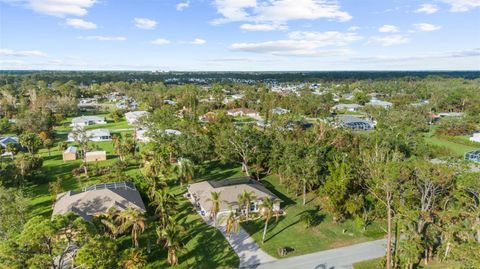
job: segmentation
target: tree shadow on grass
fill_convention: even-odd
[[[280,199],[282,200],[282,204],[281,202],[282,207],[284,207],[295,204],[295,201],[291,199],[287,196],[281,192],[277,191],[273,185],[268,181],[267,182],[266,180],[261,182],[264,186],[274,194]]]

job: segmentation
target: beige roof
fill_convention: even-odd
[[[106,155],[106,151],[93,151],[91,152],[87,152],[86,155],[87,159],[88,157],[97,156],[102,156]]]
[[[134,185],[128,182],[122,182],[120,183],[100,184],[89,187],[79,192],[70,191],[58,194],[53,210],[53,215],[62,214],[73,212],[78,214],[86,220],[91,220],[93,216],[107,212],[111,207],[121,211],[131,207],[142,212],[146,212],[144,204],[139,193],[135,188]]]
[[[238,195],[242,193],[245,189],[248,192],[253,192],[257,200],[262,200],[267,197],[277,200],[281,200],[277,196],[270,191],[261,184],[254,180],[247,178],[238,178],[236,179],[227,179],[219,181],[207,181],[191,184],[189,187],[189,192],[195,195],[203,209],[208,210],[211,206],[211,201],[208,200],[211,198],[211,191],[220,192],[220,199],[222,202],[220,206],[220,211],[227,210],[231,207],[234,208],[238,205]]]

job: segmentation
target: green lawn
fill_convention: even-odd
[[[96,124],[88,126],[85,127],[85,129],[89,130],[93,129],[104,128],[111,130],[133,128],[133,126],[128,125],[124,117],[118,122],[112,122],[114,121],[110,118],[109,114],[95,114],[95,116],[99,116],[104,117],[106,118],[107,124]],[[55,131],[65,133],[63,132],[68,132],[72,131],[72,127],[70,126],[71,122],[71,120],[75,117],[68,117],[60,123],[60,125],[55,127]]]
[[[444,147],[450,150],[455,156],[459,157],[463,157],[465,153],[471,151],[479,149],[480,147],[476,147],[459,143],[453,142],[434,135],[430,136],[425,137],[426,141],[431,144],[434,145]],[[469,141],[466,139],[465,137],[465,141]]]
[[[456,263],[444,262],[438,262],[434,261],[427,264],[429,265],[424,265],[423,263],[419,264],[417,268],[430,269],[457,269],[462,268],[461,264]],[[377,258],[379,259],[374,259],[356,263],[353,265],[354,269],[382,269],[386,267],[383,264],[383,258]]]
[[[353,264],[354,269],[382,269],[386,267],[383,264],[383,258],[377,258],[379,259],[374,259],[361,262]]]
[[[296,249],[287,256],[294,256],[353,244],[381,238],[383,234],[378,224],[374,224],[367,228],[365,232],[355,226],[353,221],[347,221],[343,223],[333,224],[331,216],[323,211],[319,211],[316,218],[318,223],[314,226],[307,229],[304,224],[300,222],[300,216],[303,212],[310,211],[315,212],[320,205],[316,194],[312,193],[308,195],[307,205],[303,207],[301,197],[296,198],[292,195],[289,195],[285,187],[279,184],[278,178],[274,176],[270,176],[262,180],[263,184],[283,200],[282,207],[286,212],[285,216],[281,217],[277,224],[273,218],[267,231],[266,241],[263,245],[261,242],[264,222],[260,220],[242,223],[242,226],[248,231],[263,250],[273,256],[278,257],[277,249],[281,247],[288,247]]]
[[[185,247],[179,255],[180,265],[171,268],[185,269],[190,268],[238,268],[239,259],[221,233],[204,222],[186,199],[181,198],[179,222],[185,229]],[[46,150],[41,150],[39,154],[45,159],[42,169],[44,176],[42,180],[36,183],[30,183],[25,189],[26,193],[30,198],[29,217],[40,215],[50,217],[52,212],[53,198],[49,192],[48,183],[54,181],[58,177],[62,179],[62,187],[64,191],[73,190],[78,190],[86,186],[100,182],[106,182],[114,175],[113,181],[128,180],[140,174],[139,163],[132,163],[118,179],[115,174],[93,177],[79,181],[71,174],[71,170],[80,166],[81,160],[72,161],[63,163],[62,152],[53,149],[49,157]],[[166,252],[163,246],[156,246],[156,236],[154,224],[151,223],[147,229],[141,236],[141,246],[151,246],[152,251],[148,256],[149,265],[144,268],[165,268],[170,267],[166,261]],[[201,176],[212,179],[235,174],[240,170],[213,162],[205,165]],[[96,163],[90,163],[89,167],[90,171],[96,167],[112,166],[118,159],[113,154],[113,146],[111,142],[90,143],[108,152],[108,160]],[[128,234],[117,239],[121,250],[132,246],[131,238]],[[179,197],[186,191],[178,186],[172,189]]]

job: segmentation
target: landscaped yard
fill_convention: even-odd
[[[123,116],[120,121],[116,122],[115,122],[110,118],[109,114],[92,114],[96,116],[104,117],[106,118],[107,124],[95,124],[84,127],[88,130],[92,129],[105,128],[110,130],[121,129],[130,129],[135,127],[128,125],[128,124]],[[72,131],[72,127],[70,126],[71,122],[74,117],[69,117],[62,121],[60,125],[55,127],[55,131],[65,133],[63,132],[68,132]]]
[[[465,144],[456,142],[450,141],[438,136],[432,135],[433,136],[428,136],[425,138],[427,142],[433,145],[444,147],[448,149],[457,156],[459,157],[463,157],[465,153],[470,151],[477,150],[480,148],[480,142],[478,147],[475,147],[466,143]],[[469,142],[466,137],[464,137],[465,141]]]
[[[369,226],[364,233],[361,228],[356,227],[352,220],[347,222],[334,224],[330,215],[320,209],[316,219],[318,223],[312,227],[306,228],[305,224],[300,221],[300,217],[304,212],[316,210],[317,207],[321,207],[316,194],[312,193],[308,195],[307,205],[303,207],[301,197],[295,197],[289,194],[284,186],[280,185],[277,177],[270,176],[262,180],[263,184],[283,200],[282,207],[286,212],[285,216],[281,216],[277,224],[274,218],[271,221],[268,229],[265,243],[261,244],[264,221],[258,220],[241,224],[248,231],[263,250],[275,257],[279,257],[277,250],[282,247],[287,247],[295,249],[287,256],[294,256],[349,245],[381,238],[384,234],[378,223]]]
[[[382,269],[386,267],[383,264],[383,258],[378,258],[357,263],[353,265],[354,269]],[[460,264],[444,262],[442,263],[434,262],[430,262],[427,266],[422,263],[416,268],[433,269],[458,269],[463,267]]]

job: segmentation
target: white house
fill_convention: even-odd
[[[233,109],[227,110],[227,115],[235,117],[245,117],[243,116],[254,118],[259,118],[259,116],[260,116],[258,112],[252,109],[244,108],[237,108]]]
[[[273,211],[281,211],[280,205],[281,200],[274,194],[258,182],[249,178],[239,178],[235,179],[228,179],[217,181],[205,181],[188,185],[188,196],[191,201],[199,210],[202,215],[209,216],[212,203],[210,202],[211,192],[220,192],[220,202],[221,200],[219,211],[217,214],[217,218],[232,211],[245,211],[245,207],[238,204],[238,196],[245,191],[251,193],[255,198],[250,205],[250,212],[259,212],[263,199],[270,198],[274,200]]]
[[[80,127],[92,125],[97,124],[105,124],[107,123],[105,119],[105,117],[95,116],[80,116],[82,117],[77,117],[72,119],[72,122],[70,126],[75,127]]]
[[[331,108],[336,111],[338,110],[343,111],[345,111],[356,112],[364,106],[357,104],[338,104]]]
[[[131,125],[135,125],[139,124],[139,122],[140,118],[145,117],[149,114],[147,111],[132,111],[134,112],[129,112],[125,113],[125,117],[128,124]]]
[[[272,111],[273,114],[279,114],[277,115],[285,114],[290,112],[290,110],[281,108],[279,107],[275,107],[277,108],[273,108]]]
[[[8,137],[4,137],[0,138],[0,147],[5,148],[6,148],[8,144],[12,143],[13,144],[18,145],[19,143],[18,137],[14,136],[6,136]]]
[[[382,107],[386,109],[390,108],[394,105],[390,102],[384,101],[374,98],[370,100],[366,105]]]
[[[470,141],[477,142],[479,142],[480,144],[480,132],[476,132],[472,134],[472,137],[470,137]]]
[[[89,141],[96,142],[107,141],[111,141],[111,135],[109,130],[107,129],[96,129],[92,130],[88,130],[85,132],[87,137],[89,138]],[[68,139],[67,141],[71,142],[75,141],[75,137],[73,132],[70,132],[68,135]]]

